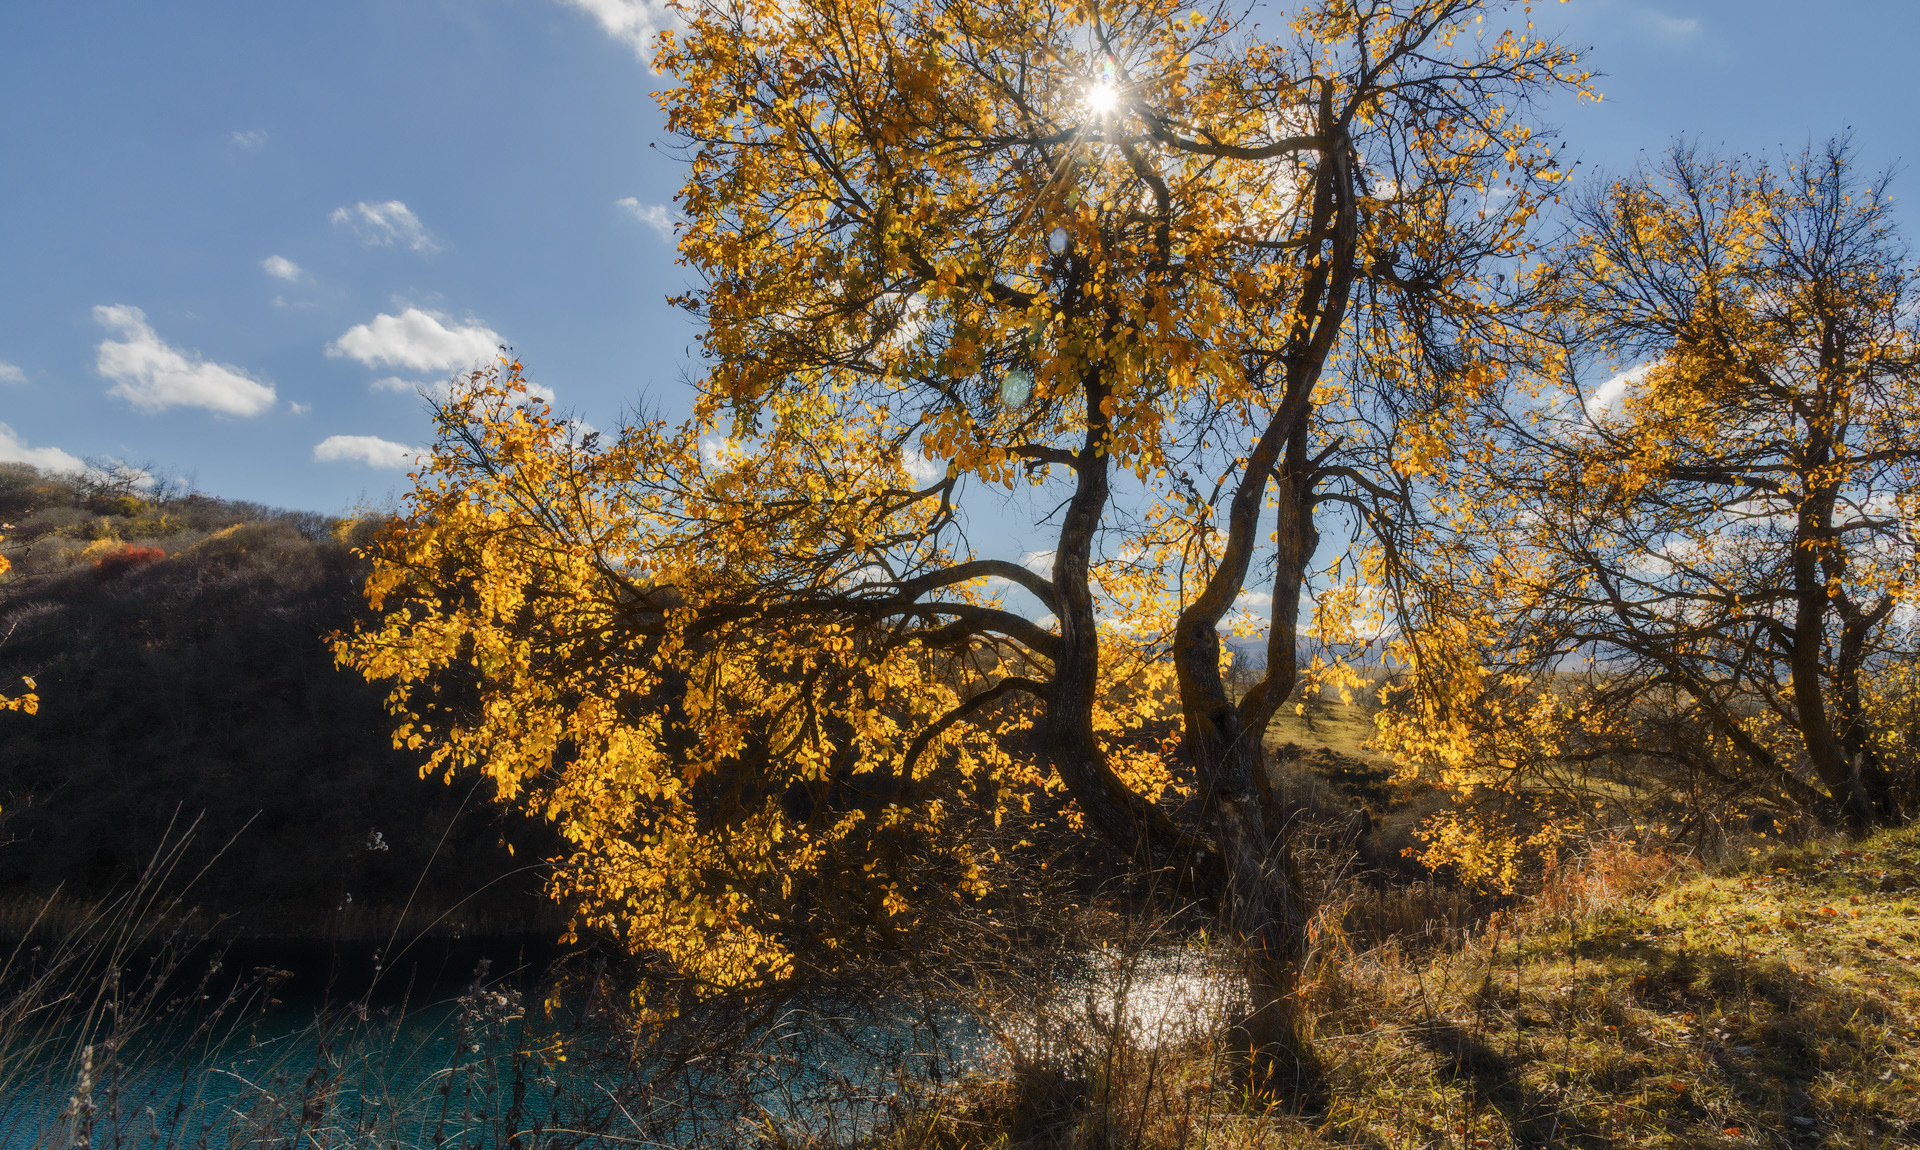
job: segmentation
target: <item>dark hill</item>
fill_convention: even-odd
[[[454,907],[440,930],[486,931],[552,925],[527,862],[547,855],[539,827],[509,824],[471,785],[421,781],[415,758],[392,749],[380,691],[334,665],[324,639],[366,612],[358,591],[366,569],[351,547],[372,525],[140,487],[124,476],[58,477],[0,464],[0,512],[14,569],[0,584],[0,688],[30,674],[38,682],[39,715],[0,714],[0,899],[16,921],[25,905],[59,888],[63,898],[82,902],[131,881],[169,831],[198,819],[190,860],[226,852],[195,886],[192,900],[258,934],[383,933],[396,908],[413,896],[417,926]],[[508,836],[520,840],[517,861],[505,850]]]

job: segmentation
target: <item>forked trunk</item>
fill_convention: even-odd
[[[1853,834],[1862,836],[1891,817],[1891,788],[1880,767],[1864,745],[1850,747],[1831,719],[1822,662],[1826,641],[1827,614],[1834,606],[1827,573],[1821,569],[1819,543],[1831,548],[1833,494],[1829,490],[1807,500],[1802,507],[1792,563],[1795,592],[1793,642],[1791,653],[1792,694],[1800,731],[1810,763]],[[1851,698],[1857,709],[1859,649],[1864,647],[1865,627],[1843,628],[1837,683],[1843,707]]]
[[[1288,830],[1273,803],[1265,764],[1264,733],[1277,708],[1293,690],[1296,679],[1296,620],[1305,567],[1317,543],[1310,506],[1291,468],[1280,471],[1277,573],[1266,672],[1241,701],[1232,699],[1222,673],[1218,625],[1243,581],[1265,481],[1243,482],[1231,512],[1228,545],[1208,587],[1183,614],[1173,647],[1184,712],[1187,751],[1199,777],[1204,818],[1226,865],[1226,889],[1221,900],[1229,929],[1245,949],[1251,1014],[1242,1022],[1258,1086],[1297,1094],[1313,1075],[1293,998],[1301,965],[1308,958],[1311,911],[1293,857]],[[1256,448],[1253,461],[1265,474],[1277,452]]]

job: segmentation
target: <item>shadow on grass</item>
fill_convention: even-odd
[[[1469,1104],[1483,1104],[1499,1114],[1519,1146],[1541,1150],[1563,1147],[1602,1148],[1616,1146],[1615,1142],[1577,1121],[1549,1094],[1526,1085],[1518,1062],[1487,1043],[1482,1037],[1450,1021],[1433,1018],[1415,1031],[1426,1048],[1447,1060],[1441,1072],[1464,1088]]]
[[[1682,1141],[1712,1136],[1729,1101],[1741,1117],[1726,1116],[1730,1126],[1763,1126],[1775,1142],[1811,1145],[1842,1131],[1867,1132],[1870,1138],[1913,1133],[1889,1100],[1869,1085],[1885,1071],[1889,1028],[1900,1024],[1888,1000],[1797,967],[1778,955],[1648,936],[1646,931],[1629,928],[1595,934],[1568,947],[1578,973],[1563,973],[1571,996],[1546,1003],[1548,1013],[1569,1037],[1568,1050],[1554,1057],[1582,1079],[1593,1101],[1616,1105],[1635,1098],[1633,1145],[1651,1125]],[[1518,1145],[1533,1147],[1611,1147],[1622,1134],[1584,1124],[1555,1090],[1526,1085],[1526,1043],[1506,1053],[1490,1044],[1484,1027],[1431,1018],[1416,1030],[1423,1044],[1446,1060],[1445,1072],[1503,1117]],[[1516,1030],[1535,1024],[1519,991],[1510,989],[1483,996],[1480,1007],[1497,1004],[1513,1010]],[[1813,1096],[1822,1081],[1829,1083],[1823,1102]]]

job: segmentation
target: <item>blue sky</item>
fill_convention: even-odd
[[[333,0],[304,3],[13,0],[0,14],[0,459],[118,458],[192,475],[207,493],[331,512],[388,500],[403,480],[392,446],[421,444],[428,426],[413,385],[442,379],[501,339],[513,345],[560,406],[605,427],[638,402],[684,410],[694,328],[664,298],[688,285],[673,256],[667,210],[680,179],[638,42],[655,16],[641,0]],[[1552,110],[1573,155],[1589,170],[1620,171],[1684,132],[1731,151],[1774,152],[1850,128],[1866,163],[1920,162],[1908,69],[1920,28],[1918,0],[1550,1],[1536,6],[1535,21],[1591,48],[1605,102]]]

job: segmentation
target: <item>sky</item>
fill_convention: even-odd
[[[187,478],[206,494],[333,513],[393,504],[410,458],[431,432],[419,391],[510,344],[558,407],[603,428],[637,407],[683,413],[699,365],[693,320],[665,302],[692,282],[674,258],[672,201],[684,167],[666,135],[645,45],[663,10],[644,0],[331,0],[301,3],[14,0],[0,7],[0,458],[56,468],[114,459]],[[1920,135],[1907,76],[1920,28],[1917,0],[1551,0],[1533,6],[1536,25],[1586,47],[1605,99],[1546,110],[1583,173],[1624,173],[1683,136],[1726,152],[1772,155],[1848,130],[1868,168],[1920,162]],[[1909,235],[1920,234],[1920,218],[1901,207]]]

